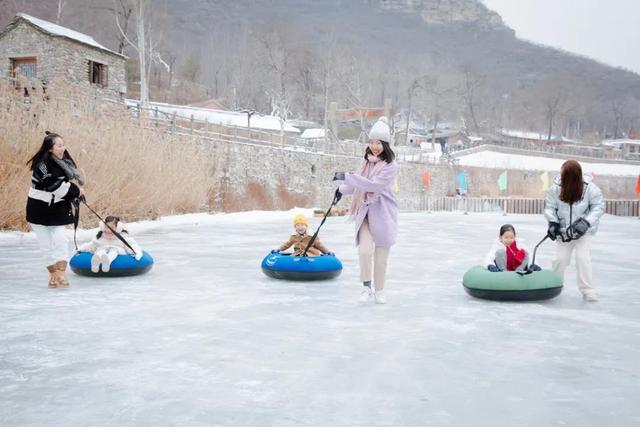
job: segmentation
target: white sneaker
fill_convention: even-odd
[[[590,302],[595,302],[599,300],[599,296],[598,296],[597,292],[596,292],[592,290],[588,290],[590,291],[586,291],[583,295],[584,300]]]
[[[91,259],[91,271],[94,273],[98,273],[99,271],[101,262],[102,262],[99,256],[93,255]]]
[[[103,254],[101,258],[102,258],[102,271],[105,272],[105,273],[110,271],[110,260],[107,254]]]
[[[383,290],[379,290],[381,291],[376,291],[374,295],[375,299],[375,302],[378,304],[386,304],[387,300],[386,298]]]
[[[364,285],[359,298],[359,302],[364,303],[366,303],[370,301],[373,295],[372,291],[370,287],[364,287]]]

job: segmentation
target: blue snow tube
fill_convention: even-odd
[[[152,257],[145,251],[143,251],[143,256],[138,262],[133,255],[118,255],[111,264],[109,272],[104,272],[100,269],[97,273],[91,272],[91,259],[93,254],[88,252],[77,252],[71,259],[69,263],[71,270],[78,275],[97,277],[115,277],[130,276],[144,274],[152,268],[154,261]]]
[[[301,281],[325,280],[334,278],[340,275],[343,267],[341,261],[333,255],[325,255],[314,257],[293,256],[289,254],[281,253],[273,253],[266,256],[263,260],[261,265],[263,273],[270,277],[277,279]]]

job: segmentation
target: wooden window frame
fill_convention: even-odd
[[[90,84],[96,85],[100,87],[104,88],[108,87],[108,65],[97,61],[92,60],[88,60],[88,77]]]
[[[37,78],[37,73],[38,69],[37,64],[37,57],[33,56],[26,57],[9,57],[10,63],[10,75],[13,79],[18,78],[18,74],[22,75],[27,78]],[[20,63],[34,63],[34,76],[27,76],[20,73],[16,73],[16,68],[19,68]]]

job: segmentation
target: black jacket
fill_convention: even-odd
[[[76,184],[70,182],[62,169],[50,158],[51,154],[47,154],[44,159],[36,163],[31,180],[31,187],[26,207],[26,219],[29,223],[50,226],[73,224],[74,221],[71,202],[80,195],[79,188]]]

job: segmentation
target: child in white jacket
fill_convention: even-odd
[[[506,271],[527,272],[529,269],[529,251],[523,246],[518,247],[516,240],[516,235],[515,228],[510,224],[504,224],[499,231],[499,236],[487,254],[484,263],[489,271],[495,272]],[[541,269],[537,266],[532,265],[530,269],[535,271]]]
[[[104,223],[100,223],[100,230],[94,239],[87,243],[80,246],[79,251],[93,253],[91,260],[91,271],[95,273],[99,272],[101,266],[103,272],[109,272],[111,264],[118,255],[133,254],[136,260],[140,260],[143,254],[142,250],[135,240],[124,229],[124,225],[117,216],[106,216],[105,223],[122,235],[130,246],[135,250],[135,255],[131,249],[120,240],[116,236]]]

